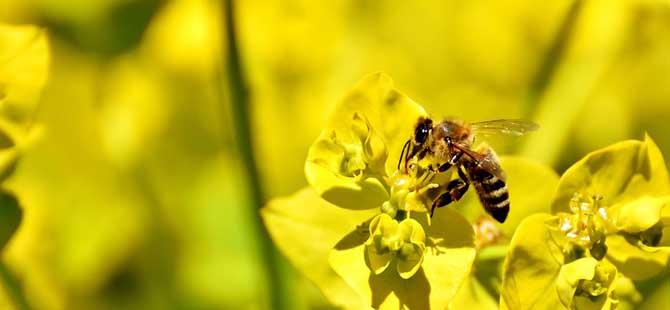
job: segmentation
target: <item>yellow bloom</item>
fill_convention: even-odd
[[[369,230],[371,235],[365,244],[366,250],[366,257],[369,262],[371,270],[378,275],[385,271],[390,264],[392,259],[397,258],[397,270],[401,277],[407,279],[414,275],[420,266],[423,259],[425,248],[425,243],[426,235],[420,223],[413,219],[406,219],[400,222],[395,220],[386,214],[380,214],[371,221]]]
[[[402,147],[420,116],[426,116],[423,108],[393,88],[391,79],[382,74],[375,74],[366,78],[344,98],[309,151],[305,168],[306,175],[312,189],[304,190],[292,198],[272,201],[263,209],[263,216],[275,242],[306,276],[314,281],[334,303],[350,307],[365,305],[384,308],[443,308],[447,306],[470,271],[475,254],[473,229],[466,219],[455,211],[445,208],[436,213],[431,222],[427,211],[445,180],[434,178],[435,174],[417,165],[407,173],[399,172],[397,167]],[[281,224],[289,220],[293,225]],[[315,253],[306,258],[304,253]]]
[[[646,136],[645,141],[625,141],[591,153],[567,170],[561,178],[552,209],[554,215],[540,214],[529,217],[521,223],[511,243],[511,248],[504,267],[502,306],[514,309],[527,309],[537,307],[566,308],[613,309],[622,298],[635,299],[636,292],[630,281],[644,280],[659,274],[667,267],[670,256],[670,247],[661,244],[662,230],[667,224],[668,204],[670,197],[670,182],[663,158],[658,148],[650,138]]]

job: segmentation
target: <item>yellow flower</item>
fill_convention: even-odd
[[[475,192],[469,192],[458,202],[454,204],[453,208],[461,212],[473,225],[475,232],[475,241],[477,253],[471,274],[468,279],[460,288],[458,294],[450,306],[455,309],[499,309],[498,302],[500,296],[503,264],[511,239],[520,223],[524,218],[537,213],[549,212],[552,199],[558,184],[559,176],[549,167],[524,158],[513,156],[501,156],[501,165],[507,176],[506,181],[511,202],[511,208],[507,220],[501,224],[486,215]]]
[[[636,294],[635,287],[628,284],[632,281],[644,280],[659,274],[667,267],[670,256],[670,247],[661,244],[662,230],[668,222],[668,204],[670,197],[670,182],[663,158],[658,148],[650,138],[646,136],[645,141],[625,141],[591,153],[567,170],[560,180],[556,196],[552,205],[552,215],[540,214],[529,217],[522,222],[511,242],[511,247],[504,266],[503,287],[501,302],[503,307],[513,309],[545,308],[612,309],[623,299]]]
[[[427,212],[442,185],[449,179],[436,178],[433,172],[416,165],[406,173],[398,170],[398,158],[419,117],[426,115],[423,108],[393,88],[391,79],[382,74],[373,74],[362,81],[337,106],[325,128],[309,150],[305,167],[306,176],[311,186],[290,198],[271,201],[263,210],[264,220],[275,242],[294,264],[319,286],[330,300],[336,304],[354,308],[366,305],[378,308],[446,308],[469,273],[475,254],[473,229],[467,220],[455,211],[446,208],[439,210],[431,220]]]
[[[397,270],[401,277],[407,279],[414,275],[420,266],[423,259],[425,248],[425,233],[420,223],[413,219],[406,219],[400,222],[392,218],[387,214],[379,214],[371,222],[369,227],[370,235],[369,240],[365,243],[366,251],[366,257],[373,272],[378,275],[385,271],[390,264],[392,259],[397,258]]]

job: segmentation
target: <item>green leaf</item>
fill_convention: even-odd
[[[604,148],[591,153],[569,168],[560,179],[556,197],[552,206],[552,213],[569,212],[569,201],[576,192],[603,196],[602,205],[609,206],[631,202],[643,196],[666,195],[670,193],[670,183],[667,170],[661,153],[657,146],[650,137],[646,136],[644,141],[624,141]]]
[[[510,243],[510,249],[503,265],[503,280],[501,298],[501,308],[518,309],[561,309],[562,305],[556,290],[556,284],[564,259],[561,250],[552,239],[550,232],[544,222],[552,216],[546,214],[534,214],[523,220],[517,229]]]
[[[425,213],[421,213],[416,220],[424,227],[426,235],[426,250],[421,268],[409,279],[403,279],[395,268],[387,268],[383,273],[376,275],[370,270],[365,259],[363,241],[346,238],[340,241],[332,251],[329,260],[332,267],[345,281],[353,289],[374,308],[391,309],[398,309],[403,306],[412,309],[443,309],[448,306],[462,283],[470,273],[471,267],[475,256],[474,241],[474,233],[471,226],[467,220],[453,210],[446,209],[442,212],[436,213],[431,226],[428,226],[428,220]]]
[[[319,198],[313,189],[306,188],[287,198],[275,199],[269,202],[261,211],[264,222],[274,242],[293,265],[306,277],[315,283],[329,300],[335,304],[348,308],[360,308],[362,300],[356,294],[331,268],[328,264],[328,255],[334,245],[345,236],[352,239],[367,238],[367,234],[359,233],[356,227],[373,217],[378,212],[372,211],[355,211],[339,208]]]
[[[0,250],[2,250],[18,228],[22,218],[22,211],[16,198],[11,194],[2,191],[0,194]]]

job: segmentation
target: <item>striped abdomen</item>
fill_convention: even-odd
[[[510,208],[509,193],[505,181],[486,170],[475,165],[466,165],[471,182],[475,188],[482,204],[487,213],[488,213],[500,223],[504,222],[509,212]]]

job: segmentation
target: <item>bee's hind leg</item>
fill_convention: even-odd
[[[433,203],[431,210],[431,216],[432,218],[435,209],[438,208],[443,207],[455,201],[460,200],[467,191],[469,187],[469,182],[467,178],[459,166],[458,172],[459,178],[451,181],[447,184],[446,189],[447,191],[439,196]]]

